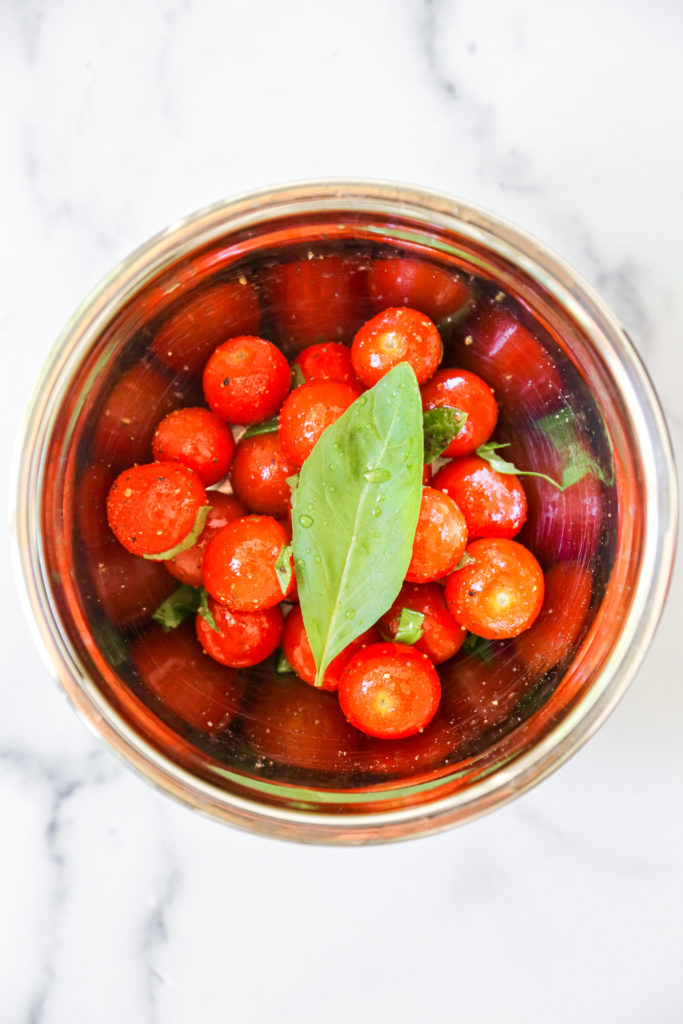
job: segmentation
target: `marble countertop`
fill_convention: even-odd
[[[349,850],[300,847],[241,834],[194,816],[142,783],[85,730],[53,685],[32,644],[13,588],[6,545],[2,551],[3,686],[0,692],[0,789],[5,823],[0,848],[0,1016],[1,1024],[158,1024],[295,1021],[458,1019],[471,1023],[678,1024],[683,1018],[680,966],[683,937],[683,691],[678,644],[683,606],[683,575],[679,568],[655,643],[627,696],[601,731],[562,769],[521,799],[465,829],[397,846]],[[0,178],[4,198],[0,330],[5,376],[0,446],[7,465],[29,391],[53,340],[78,302],[118,260],[164,225],[212,200],[260,185],[324,175],[386,178],[435,187],[484,205],[529,229],[572,263],[609,301],[638,346],[659,391],[679,455],[683,450],[683,366],[681,58],[683,7],[673,1],[579,0],[571,5],[433,0],[346,0],[345,4],[150,0],[93,6],[81,0],[6,0],[0,7]]]

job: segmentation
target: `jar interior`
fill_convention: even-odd
[[[358,209],[299,212],[230,230],[148,274],[97,334],[68,385],[45,452],[41,524],[46,576],[62,634],[114,713],[166,761],[226,792],[264,803],[327,813],[360,813],[415,805],[462,790],[509,764],[559,725],[595,682],[628,610],[628,596],[639,557],[641,484],[625,411],[578,306],[568,308],[539,277],[527,271],[525,258],[497,250],[471,232],[458,233],[412,216]],[[510,446],[501,453],[518,467],[541,472],[569,485],[562,491],[538,477],[522,477],[530,511],[520,539],[535,553],[553,587],[554,621],[520,639],[474,643],[439,668],[444,696],[439,714],[420,734],[405,740],[374,740],[356,733],[344,720],[335,697],[276,671],[277,654],[252,669],[207,666],[189,622],[166,634],[150,616],[177,584],[161,565],[126,554],[107,531],[104,497],[117,472],[137,462],[151,462],[151,435],[162,416],[181,405],[202,404],[201,368],[213,346],[235,334],[257,334],[279,345],[289,358],[316,340],[350,342],[363,322],[387,305],[414,304],[436,319],[444,344],[443,366],[475,371],[493,387],[501,412],[494,439]],[[391,290],[380,270],[404,260],[405,281]],[[459,280],[470,295],[463,304],[442,282]]]

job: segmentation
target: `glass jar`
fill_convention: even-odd
[[[666,594],[675,547],[676,487],[670,444],[662,414],[646,372],[614,315],[565,263],[520,229],[470,204],[433,192],[373,181],[308,182],[253,193],[212,206],[170,226],[117,266],[75,313],[54,348],[39,380],[26,422],[17,486],[16,547],[25,591],[46,660],[83,720],[149,782],[195,809],[248,830],[301,841],[351,844],[385,841],[434,832],[474,818],[519,795],[567,759],[603,722],[632,680],[652,637]],[[114,554],[104,567],[93,554],[102,539],[101,501],[113,468],[144,459],[150,428],[170,407],[199,400],[196,369],[164,349],[168,322],[191,327],[219,292],[235,312],[232,333],[264,333],[291,353],[298,343],[277,303],[283,269],[320,260],[322,286],[294,296],[294,322],[303,302],[325,301],[333,325],[346,342],[373,309],[364,280],[378,260],[413,260],[472,281],[478,294],[530,326],[539,346],[528,367],[522,358],[507,374],[520,384],[502,404],[501,430],[513,453],[531,467],[551,442],[555,457],[583,465],[584,481],[551,500],[539,489],[525,538],[548,570],[560,558],[589,575],[590,611],[555,665],[511,645],[471,655],[467,721],[478,727],[418,737],[410,747],[368,745],[345,751],[336,722],[321,748],[325,756],[309,757],[298,729],[306,714],[292,682],[275,677],[272,666],[234,673],[218,699],[209,682],[182,677],[197,699],[189,711],[186,698],[160,700],[155,681],[162,654],[149,671],[148,613],[170,584],[162,574],[144,581],[137,605],[127,601],[138,580]],[[496,374],[500,353],[473,345],[460,313],[440,321],[448,363]],[[543,407],[544,381],[558,372],[561,406]],[[341,290],[361,284],[350,322],[333,277],[340,274]],[[261,699],[269,691],[283,704],[281,718],[268,719]],[[288,751],[272,742],[274,732],[292,727]],[[131,431],[112,435],[112,421],[131,424]],[[130,402],[129,415],[119,415],[122,400]],[[335,700],[311,690],[315,699]]]

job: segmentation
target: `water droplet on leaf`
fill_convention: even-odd
[[[371,469],[363,474],[366,481],[373,483],[380,483],[388,481],[391,477],[391,473],[387,470],[381,467],[375,467],[377,468]]]
[[[312,525],[314,520],[311,516],[305,514],[299,515],[299,522],[302,527],[307,528]]]

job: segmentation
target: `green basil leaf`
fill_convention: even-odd
[[[276,675],[285,675],[294,674],[294,670],[285,655],[283,651],[280,651],[275,668]]]
[[[204,620],[209,626],[213,630],[221,636],[223,635],[217,625],[214,617],[208,605],[208,595],[205,589],[201,593],[201,598],[199,608],[199,613]]]
[[[302,368],[298,363],[294,363],[291,368],[291,388],[293,390],[305,383],[306,381]]]
[[[292,504],[295,498],[299,482],[299,474],[295,474],[291,476],[286,478],[286,482],[290,489],[290,493]]]
[[[423,417],[424,441],[424,462],[428,464],[441,455],[463,427],[467,419],[467,413],[450,406],[444,406],[425,411]]]
[[[491,641],[471,633],[469,633],[464,642],[462,648],[463,652],[476,657],[483,661],[488,665],[492,664],[493,658],[491,647]]]
[[[423,450],[422,410],[418,385],[412,367],[402,362],[359,398],[321,436],[301,470],[293,514],[293,547],[301,610],[316,666],[318,686],[330,661],[389,609],[401,587],[410,561],[422,494]]]
[[[590,473],[603,483],[610,486],[614,480],[613,459],[609,472],[605,471],[600,463],[593,455],[579,436],[574,419],[574,415],[568,409],[564,408],[557,412],[544,417],[536,422],[535,427],[542,431],[562,458],[563,469],[561,483],[562,489],[566,489]]]
[[[394,638],[395,642],[411,645],[420,640],[423,634],[423,630],[424,614],[405,607],[400,612],[397,631]]]
[[[292,547],[289,545],[282,545],[275,564],[275,570],[283,595],[286,595],[292,579],[292,567],[291,563],[292,553]]]
[[[474,561],[474,559],[466,550],[463,554],[461,559],[458,564],[453,571],[457,571],[463,568]]]
[[[175,557],[179,554],[195,545],[204,529],[210,511],[212,506],[206,505],[200,507],[197,514],[193,528],[187,536],[176,545],[170,549],[158,554],[146,554],[141,556],[148,560],[159,561],[168,560]]]
[[[254,424],[247,428],[243,434],[241,439],[248,438],[264,434],[277,432],[278,424],[278,417],[273,417],[272,419],[256,424]]]
[[[538,477],[545,480],[560,490],[564,489],[563,484],[543,473],[518,469],[514,464],[502,458],[497,452],[498,449],[509,447],[508,443],[487,442],[476,449],[476,455],[488,462],[494,470],[502,474],[522,476],[531,476]]]
[[[201,601],[201,590],[183,583],[157,608],[152,617],[156,622],[160,623],[165,632],[177,627],[187,618],[196,614],[199,609]]]

